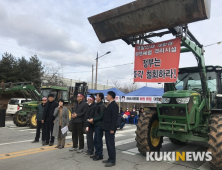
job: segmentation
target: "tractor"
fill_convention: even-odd
[[[86,96],[88,88],[87,87],[87,83],[83,82],[84,83],[76,83],[76,87],[69,87],[69,90],[67,87],[51,86],[42,86],[41,88],[41,92],[36,89],[38,88],[34,86],[33,83],[27,82],[21,82],[17,83],[4,83],[1,85],[0,92],[1,97],[0,100],[3,101],[7,101],[11,98],[9,97],[14,95],[15,96],[19,94],[13,94],[17,92],[18,92],[22,93],[23,97],[32,99],[32,101],[23,103],[22,110],[17,111],[13,116],[13,121],[16,126],[27,126],[27,125],[31,128],[36,128],[36,110],[37,106],[41,103],[41,100],[43,96],[47,97],[50,94],[54,94],[55,98],[55,101],[57,101],[61,98],[63,98],[65,102],[65,106],[68,107],[69,111],[69,116],[71,119],[71,111],[74,105],[73,105],[76,101],[76,97],[79,92],[83,93]],[[2,105],[4,109],[5,104],[2,104]]]
[[[148,152],[159,152],[163,142],[163,137],[168,137],[171,142],[178,145],[185,144],[189,141],[207,142],[208,146],[208,150],[212,155],[212,159],[209,163],[211,168],[217,170],[222,169],[222,156],[221,152],[222,148],[222,88],[221,84],[222,76],[222,66],[205,66],[203,45],[198,41],[188,28],[188,24],[194,22],[210,18],[210,12],[211,0],[158,0],[154,1],[150,0],[138,0],[133,2],[88,18],[89,21],[97,35],[100,42],[104,43],[115,40],[121,39],[129,45],[136,46],[136,44],[154,43],[152,38],[157,37],[162,37],[170,34],[177,38],[181,38],[181,46],[180,53],[186,53],[191,52],[197,61],[197,67],[180,68],[178,74],[177,81],[170,83],[164,83],[164,93],[162,97],[162,103],[158,104],[155,108],[151,108],[142,115],[138,120],[135,140],[137,144],[138,150],[143,156]]]

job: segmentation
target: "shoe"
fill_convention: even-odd
[[[109,163],[109,162],[108,158],[107,160],[103,160],[102,163]]]
[[[59,149],[61,149],[65,147],[60,145],[58,148]]]
[[[103,156],[97,156],[92,159],[95,161],[104,159],[103,158]]]
[[[88,151],[88,150],[83,153],[87,154],[90,153]]]
[[[50,143],[49,146],[53,146],[54,144],[55,143]]]
[[[42,146],[48,145],[50,144],[44,141],[42,142]]]
[[[40,142],[35,140],[30,143],[36,143]]]
[[[59,148],[60,145],[58,145],[54,148]]]
[[[79,149],[78,148],[77,153],[82,153],[83,151],[83,149]]]
[[[105,164],[105,167],[110,167],[115,165],[115,163],[113,163],[109,162]]]
[[[93,153],[89,153],[89,152],[85,155],[89,156],[93,156]]]
[[[93,155],[89,157],[93,159],[94,157],[98,157],[97,156],[96,154]]]
[[[73,148],[73,147],[68,150],[70,151],[77,151],[79,149],[75,148]]]

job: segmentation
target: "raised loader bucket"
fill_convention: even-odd
[[[125,38],[136,35],[154,31],[163,29],[170,28],[181,25],[210,18],[210,12],[211,0],[138,0],[133,2],[116,8],[102,13],[88,18],[89,21],[92,25],[101,43],[103,43],[114,40],[119,39]]]

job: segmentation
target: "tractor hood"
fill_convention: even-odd
[[[179,90],[177,91],[169,91],[164,93],[163,96],[164,97],[189,97],[195,95],[201,95],[195,91],[187,90]]]

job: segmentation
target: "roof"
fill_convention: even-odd
[[[189,67],[179,68],[179,73],[188,73],[199,72],[199,70],[198,66],[194,67]],[[217,66],[219,65],[214,66],[212,65],[209,65],[205,66],[207,72],[211,72],[214,71],[219,72],[217,71],[221,72],[222,68],[222,66]]]
[[[164,89],[162,88],[154,88],[145,86],[143,87],[142,87],[136,90],[125,95],[126,96],[162,96],[164,92]]]
[[[41,89],[52,89],[61,90],[68,91],[68,88],[67,87],[53,86],[42,86]]]
[[[105,97],[106,95],[107,97],[107,92],[110,91],[114,91],[116,94],[116,96],[125,96],[125,93],[124,93],[116,88],[109,88],[111,89],[101,90],[96,90],[92,89],[88,90],[88,93],[92,94],[92,93],[96,94],[97,93],[103,93]]]
[[[14,99],[19,100],[26,100],[26,98],[12,98],[9,100],[13,100],[11,99],[16,100]],[[33,100],[31,98],[27,98],[27,100]]]

